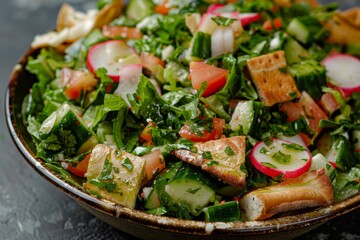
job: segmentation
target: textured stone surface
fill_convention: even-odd
[[[15,147],[9,136],[4,118],[0,116],[0,239],[13,240],[34,239],[73,240],[88,239],[111,240],[115,239],[126,240],[135,239],[104,223],[88,213],[76,204],[74,200],[62,193],[41,177],[25,162]],[[57,0],[6,0],[1,2],[0,13],[0,87],[1,91],[0,104],[0,115],[4,116],[4,95],[10,73],[19,56],[26,50],[35,34],[42,33],[55,26],[56,12],[63,1]],[[312,240],[327,240],[336,239],[351,240],[360,239],[360,209],[351,213],[325,224],[314,231],[297,239]],[[82,0],[66,0],[70,3],[80,8],[89,8],[94,1]],[[342,0],[340,6],[345,7],[347,3],[359,5],[359,0]]]

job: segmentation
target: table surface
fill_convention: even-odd
[[[52,239],[56,240],[67,239],[118,239],[129,240],[134,238],[115,229],[88,213],[76,204],[74,200],[61,192],[35,172],[24,160],[17,150],[8,133],[4,117],[0,117],[0,233],[1,239],[11,240],[36,239]],[[63,1],[59,0],[7,0],[1,1],[0,14],[0,88],[2,92],[0,100],[0,115],[4,116],[4,94],[12,68],[23,53],[27,49],[35,34],[42,33],[55,26],[56,16],[58,10]],[[351,240],[360,239],[360,209],[326,223],[319,228],[297,239],[311,240],[323,240],[338,239]],[[87,9],[93,7],[95,1],[81,0],[66,0],[79,9]],[[342,0],[341,7],[345,8],[348,4],[359,5],[359,0]]]

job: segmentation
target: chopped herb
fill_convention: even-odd
[[[206,159],[213,159],[211,152],[207,151],[205,151],[202,153],[202,157]]]
[[[233,19],[220,16],[215,16],[217,17],[213,17],[212,20],[219,26],[228,26],[232,24],[236,19]]]
[[[116,188],[116,183],[114,182],[109,182],[111,183],[107,183],[105,187],[105,189],[109,192],[113,192]]]
[[[278,168],[276,166],[270,163],[266,162],[261,162],[261,164],[267,167],[275,169]]]
[[[263,146],[260,150],[260,153],[264,154],[268,154],[270,152],[264,147]]]
[[[219,162],[214,160],[213,160],[209,162],[208,161],[207,166],[211,167],[212,166],[219,165]]]
[[[278,69],[279,71],[283,73],[287,73],[287,67],[282,67]]]
[[[285,143],[280,144],[287,149],[291,150],[300,151],[305,151],[306,149],[306,148],[298,144],[293,143],[289,144]]]
[[[129,171],[129,172],[133,170],[134,167],[130,159],[128,158],[124,159],[121,163],[121,165]]]
[[[98,179],[91,179],[90,182],[91,184],[99,188],[99,189],[103,189],[106,185],[106,182],[102,181],[101,181]]]
[[[235,153],[231,147],[229,146],[227,146],[224,151],[225,151],[226,154],[230,156],[236,155],[235,154]]]
[[[289,95],[290,96],[294,99],[297,97],[297,93],[295,92],[290,92]]]
[[[202,188],[201,187],[194,189],[189,189],[191,188],[187,189],[186,193],[187,192],[193,194],[195,194],[197,192]]]
[[[120,150],[116,150],[115,153],[116,157],[120,157],[122,154]]]
[[[149,147],[139,146],[137,147],[136,147],[132,153],[137,156],[142,156],[148,153],[152,150],[152,147]]]
[[[272,159],[281,164],[286,164],[290,162],[291,160],[291,155],[289,155],[285,154],[280,151],[279,151],[274,154],[273,153]]]
[[[307,159],[300,159],[306,162],[307,161],[309,160]]]
[[[113,167],[113,169],[115,173],[119,173],[119,168],[117,167]]]
[[[104,163],[104,165],[100,174],[98,178],[100,179],[98,180],[112,180],[113,178],[112,173],[111,175],[112,170],[112,166],[113,166],[111,162],[107,159],[106,159]]]

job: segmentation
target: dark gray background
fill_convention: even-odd
[[[9,240],[38,239],[52,239],[57,240],[74,239],[118,239],[129,240],[134,238],[114,229],[88,213],[78,206],[73,199],[62,193],[41,177],[26,163],[15,147],[8,133],[4,117],[0,117],[0,239]],[[4,116],[4,94],[12,68],[31,42],[35,34],[42,33],[55,26],[56,16],[58,9],[63,1],[59,0],[1,0],[0,9],[0,87],[1,91],[0,104],[0,115]],[[325,240],[336,239],[351,240],[360,239],[360,209],[331,221],[312,232],[298,239],[311,240]],[[66,0],[79,9],[87,9],[92,7],[95,1],[83,0]],[[350,4],[360,6],[360,0],[347,0],[340,3],[343,8]],[[321,2],[331,2],[325,0]]]

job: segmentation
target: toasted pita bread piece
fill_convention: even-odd
[[[278,103],[281,103],[290,101],[301,96],[301,94],[297,88],[294,80],[290,74],[286,72],[287,65],[284,51],[281,50],[249,59],[247,62],[247,66],[251,77],[257,89],[257,91],[261,100],[265,106],[271,106]]]
[[[247,220],[260,220],[268,218],[278,213],[302,209],[327,205],[333,203],[333,189],[329,178],[326,174],[324,169],[319,169],[308,172],[296,178],[291,179],[287,179],[280,183],[272,186],[258,189],[247,194],[240,200],[240,206],[245,210]]]
[[[360,7],[356,7],[343,12],[336,12],[333,18],[324,24],[327,29],[329,30],[330,34],[327,42],[331,43],[335,43],[343,45],[354,44],[360,44]]]
[[[234,136],[236,137],[223,138],[202,143],[195,143],[194,146],[197,150],[197,154],[189,150],[175,150],[174,155],[180,159],[192,165],[200,167],[205,171],[231,185],[240,189],[244,187],[246,175],[240,168],[245,160],[245,136]]]

